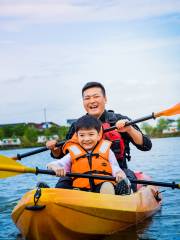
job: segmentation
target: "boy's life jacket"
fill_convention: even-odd
[[[72,173],[86,173],[91,174],[108,175],[112,175],[112,169],[109,160],[109,153],[111,145],[111,142],[107,140],[101,139],[97,144],[93,150],[92,152],[88,152],[83,148],[80,146],[77,140],[77,136],[75,133],[72,138],[68,141],[66,143],[63,147],[63,150],[64,154],[68,151],[70,154],[72,163],[71,170]],[[102,182],[104,182],[104,180],[95,179],[79,178],[74,178],[73,183],[73,187],[84,188],[89,189],[93,189],[94,185],[96,185]]]

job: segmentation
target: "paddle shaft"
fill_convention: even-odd
[[[153,112],[152,114],[144,117],[129,121],[124,125],[127,126],[128,126],[141,122],[151,119],[155,119],[155,116]],[[117,129],[116,128],[116,126],[113,126],[109,128],[103,130],[104,133],[110,131]]]
[[[47,147],[41,147],[43,148],[39,148],[35,150],[28,152],[27,152],[23,154],[17,154],[17,160],[21,160],[21,159],[35,154],[43,152],[49,150]],[[56,144],[56,147],[59,147],[64,145],[65,144],[65,140],[63,141],[62,141]]]
[[[164,182],[160,182],[144,180],[130,180],[131,183],[147,185],[151,185],[165,187],[169,187],[173,189],[178,188],[176,189],[180,189],[180,184],[176,184],[175,182],[169,183]],[[66,173],[66,176],[71,177],[84,178],[95,179],[111,181],[115,181],[116,178],[111,176],[92,175],[88,174],[72,173]],[[47,170],[36,168],[36,174],[41,174],[56,175],[54,171],[50,170]]]

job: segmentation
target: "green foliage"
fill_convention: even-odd
[[[36,142],[37,141],[38,131],[36,128],[31,126],[31,127],[26,128],[24,133],[23,137],[32,143],[32,142]]]
[[[25,135],[21,138],[22,144],[23,147],[32,146],[32,142],[30,141],[26,135]]]
[[[161,118],[158,120],[157,126],[156,124],[157,132],[162,133],[162,131],[168,128],[169,121],[167,119]]]
[[[0,128],[0,139],[3,138],[4,134],[4,132],[3,128]]]
[[[177,121],[178,127],[179,132],[180,130],[180,118],[178,118]]]
[[[56,126],[52,126],[49,130],[50,130],[50,134],[53,135],[58,134],[58,132],[61,127],[60,128]]]
[[[3,127],[4,133],[4,137],[9,138],[13,135],[13,126],[7,125]]]
[[[44,130],[43,133],[44,135],[48,137],[49,136],[51,135],[51,130],[48,128]]]
[[[26,128],[26,124],[17,124],[19,125],[15,125],[12,130],[13,131],[13,135],[20,137],[22,137],[23,136],[25,131],[27,127]]]
[[[9,138],[11,138],[13,136],[22,137],[24,133],[26,128],[27,128],[26,125],[27,124],[19,124],[15,125],[7,125],[3,127],[3,133],[4,137]]]
[[[141,125],[141,129],[148,135],[151,135],[153,131],[153,127],[149,124],[148,123],[144,123]]]
[[[63,126],[59,128],[58,133],[60,140],[66,139],[65,138],[67,133],[69,129],[69,127]]]

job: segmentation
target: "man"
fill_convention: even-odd
[[[117,114],[112,111],[106,111],[105,106],[107,101],[106,92],[104,87],[101,83],[97,82],[89,82],[82,88],[82,94],[83,104],[85,109],[88,114],[95,117],[99,119],[103,124],[104,129],[115,125],[117,129],[108,133],[108,132],[104,134],[104,138],[112,141],[112,145],[111,148],[113,152],[114,152],[120,167],[125,171],[127,176],[130,180],[136,178],[133,172],[127,168],[127,160],[130,161],[130,149],[129,144],[131,143],[136,146],[136,148],[142,151],[147,151],[151,149],[152,145],[151,140],[141,132],[137,125],[125,126],[126,122],[131,119],[126,116],[119,114]],[[60,148],[55,147],[56,141],[49,141],[46,145],[51,151],[51,156],[58,159],[64,156]],[[75,132],[75,123],[73,123],[70,128],[68,133],[66,137],[67,140],[71,138]],[[63,179],[60,179],[59,185],[62,183]],[[136,186],[134,184],[134,190],[136,190]],[[58,187],[58,184],[55,186]]]

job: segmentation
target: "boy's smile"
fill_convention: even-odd
[[[78,131],[77,134],[79,144],[87,151],[88,151],[92,150],[100,139],[100,135],[97,131],[96,129],[82,129]]]

